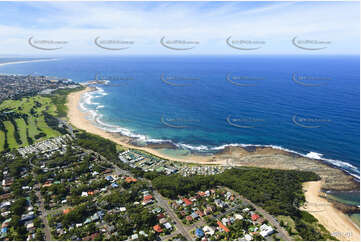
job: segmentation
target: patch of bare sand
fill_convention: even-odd
[[[360,228],[355,225],[349,217],[340,211],[333,207],[332,203],[331,203],[324,198],[320,196],[322,183],[320,180],[315,182],[308,182],[304,183],[303,187],[305,191],[305,197],[307,202],[307,206],[302,209],[310,213],[319,220],[319,223],[323,225],[333,236],[340,240],[347,241],[360,241]]]

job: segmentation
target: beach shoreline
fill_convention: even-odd
[[[306,170],[307,166],[303,165],[299,161],[295,162],[296,158],[284,151],[277,150],[270,148],[265,148],[261,149],[256,152],[237,147],[227,147],[216,156],[204,156],[190,155],[183,158],[176,158],[165,155],[153,148],[135,146],[127,143],[130,139],[118,134],[108,132],[98,127],[86,118],[87,113],[81,111],[79,105],[81,98],[85,93],[94,91],[96,89],[86,86],[84,90],[70,93],[67,98],[68,115],[68,119],[71,124],[76,127],[87,132],[101,136],[127,148],[141,150],[152,154],[161,158],[176,162],[196,163],[204,165],[208,164],[215,165],[222,165],[249,166],[278,169],[293,169]],[[356,233],[359,230],[348,216],[338,210],[326,199],[319,196],[322,191],[331,189],[336,190],[335,188],[340,187],[338,190],[346,190],[359,189],[359,183],[357,184],[352,176],[337,168],[332,167],[319,161],[314,160],[303,157],[297,157],[302,161],[306,161],[312,164],[312,168],[322,179],[321,181],[304,183],[306,201],[311,204],[314,203],[322,203],[327,204],[327,212],[323,213],[319,213],[310,211],[310,213],[316,217],[330,232],[340,236],[347,236],[353,240],[357,238]],[[333,183],[329,184],[327,182],[330,171],[335,172],[334,177],[345,180],[343,185]],[[282,159],[284,155],[289,157],[290,162],[284,162],[284,160],[264,163],[262,159],[278,158],[279,155]],[[346,228],[352,232],[350,236],[345,229],[339,229],[340,224],[344,224],[348,226]],[[236,164],[228,162],[232,158],[240,159],[241,163]],[[326,170],[325,175],[321,172],[318,172],[317,168]],[[295,166],[290,166],[293,162]],[[335,219],[331,218],[335,215]],[[337,226],[333,225],[337,222]],[[342,239],[347,241],[347,238]]]
[[[66,106],[68,107],[68,119],[71,124],[77,128],[81,129],[93,134],[99,135],[127,148],[141,150],[152,154],[161,158],[170,160],[174,160],[174,158],[165,155],[153,149],[145,147],[141,147],[135,146],[130,144],[125,141],[126,138],[120,135],[111,133],[104,130],[94,125],[91,121],[86,118],[86,113],[80,111],[79,107],[79,103],[81,98],[83,94],[93,91],[93,89],[87,86],[85,89],[78,92],[73,92],[68,95],[67,102]],[[192,156],[192,162],[190,162],[188,158],[187,159],[183,158],[177,159],[177,161],[184,162],[193,163],[210,164],[215,164],[222,165],[222,162],[214,163],[216,162],[207,162],[207,157],[201,156]]]
[[[20,61],[14,61],[10,62],[0,63],[0,66],[4,66],[8,65],[19,64],[32,63],[37,62],[52,61],[57,61],[58,59],[53,58],[51,59],[40,59],[36,60]]]
[[[345,241],[360,241],[360,228],[355,225],[351,219],[345,214],[340,211],[334,207],[332,203],[325,198],[321,196],[322,192],[322,181],[316,181],[312,182],[306,182],[303,184],[303,188],[305,191],[305,198],[308,205],[304,208],[300,209],[308,212],[318,219],[319,223],[325,226],[325,227],[331,234],[333,236],[340,240]]]
[[[313,171],[323,177],[337,178],[338,182],[332,182],[324,183],[322,189],[327,190],[344,191],[359,190],[359,181],[356,181],[354,176],[334,165],[321,160],[314,159],[297,154],[286,150],[274,148],[273,146],[247,147],[243,147],[230,145],[218,150],[215,154],[209,155],[192,153],[178,157],[170,156],[161,152],[160,149],[165,148],[171,148],[169,143],[155,144],[149,144],[146,146],[140,146],[133,144],[134,138],[117,133],[109,132],[99,127],[92,121],[87,118],[88,112],[85,112],[80,109],[80,103],[82,96],[86,93],[96,91],[96,87],[91,87],[84,83],[85,90],[70,93],[67,98],[68,113],[67,118],[75,127],[111,140],[116,143],[127,148],[141,150],[170,161],[192,163],[232,166],[251,166],[277,169]],[[263,161],[267,158],[267,162]]]

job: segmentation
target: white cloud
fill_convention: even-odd
[[[161,37],[200,41],[201,44],[191,51],[195,54],[233,54],[238,52],[228,47],[225,43],[225,38],[231,35],[235,38],[267,41],[267,45],[256,53],[263,54],[287,54],[300,53],[289,41],[296,35],[301,37],[332,41],[333,45],[323,52],[327,54],[359,54],[359,3],[338,3],[334,2],[316,3],[289,3],[285,2],[262,4],[255,2],[251,5],[247,3],[235,3],[223,4],[219,7],[214,7],[215,3],[186,3],[182,4],[160,3],[138,3],[134,5],[118,3],[50,2],[23,4],[22,12],[30,8],[34,11],[32,21],[26,21],[25,17],[0,14],[1,19],[8,18],[22,25],[0,24],[0,35],[7,37],[0,40],[0,52],[10,54],[21,52],[25,54],[42,53],[27,44],[27,40],[31,35],[38,39],[61,40],[68,40],[69,44],[55,54],[80,54],[109,53],[94,46],[93,41],[96,36],[100,36],[104,39],[119,39],[134,40],[135,44],[131,49],[127,50],[126,54],[168,54],[175,53],[159,45],[159,41]]]

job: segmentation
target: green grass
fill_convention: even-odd
[[[80,88],[70,89],[61,89],[54,92],[49,97],[51,98],[52,102],[56,107],[56,115],[49,113],[59,118],[65,118],[67,113],[68,109],[66,105],[67,95],[72,92],[77,91],[83,90],[86,87],[78,87]]]
[[[2,102],[0,106],[0,109],[6,109],[4,108],[14,109],[19,107],[20,103],[20,101],[18,100],[6,100]]]
[[[35,118],[30,116],[28,120],[29,124],[28,129],[29,129],[29,133],[30,139],[31,137],[34,141],[35,140],[34,136],[40,133],[38,129],[37,130],[37,126]]]
[[[38,118],[38,126],[42,131],[43,132],[47,135],[47,139],[48,138],[59,136],[61,135],[58,131],[51,129],[46,123],[43,116],[42,116]]]
[[[22,146],[26,146],[28,145],[27,136],[26,132],[27,126],[24,120],[22,119],[17,119],[15,120],[19,131],[20,138],[22,142]]]
[[[11,148],[15,148],[19,146],[18,145],[15,139],[14,132],[15,132],[15,128],[14,127],[10,121],[4,121],[4,124],[7,131],[6,133],[7,139],[9,146],[10,150]]]
[[[35,142],[38,142],[48,138],[56,137],[61,135],[59,132],[53,129],[48,126],[44,119],[43,112],[46,112],[53,116],[57,116],[57,105],[54,104],[51,97],[46,97],[38,95],[38,96],[21,98],[21,100],[6,100],[0,104],[0,114],[2,110],[11,111],[21,114],[25,114],[28,116],[27,125],[23,118],[15,118],[16,125],[18,129],[19,135],[21,142],[20,144],[17,143],[14,135],[15,129],[13,125],[10,120],[4,121],[4,125],[6,129],[6,132],[2,132],[1,136],[0,145],[0,151],[4,150],[5,136],[7,137],[8,143],[10,149],[17,148],[29,145],[27,135]],[[46,133],[46,137],[42,137],[39,139],[35,139],[35,136],[39,134],[41,132]]]
[[[117,152],[122,152],[127,150],[128,149],[124,147],[118,144],[117,143],[116,148]]]
[[[6,132],[0,130],[0,151],[4,151],[5,141],[6,136],[8,147],[11,149],[29,145],[29,140],[27,134],[32,141],[37,142],[50,138],[60,136],[60,132],[48,126],[45,121],[43,113],[45,112],[56,117],[66,117],[66,113],[67,109],[65,105],[67,95],[72,92],[82,90],[83,87],[75,89],[64,89],[56,91],[53,95],[39,95],[31,97],[25,97],[19,100],[6,100],[0,103],[0,113],[7,111],[18,113],[18,116],[4,115],[6,121],[3,121]],[[18,144],[15,138],[15,128],[12,123],[13,119],[16,123],[16,126],[18,130],[20,139]],[[36,139],[34,137],[42,132],[47,136]],[[27,124],[25,121],[24,114],[27,114]],[[19,118],[21,116],[24,118]]]
[[[0,152],[4,150],[5,140],[5,133],[4,132],[0,130]]]
[[[284,227],[288,228],[288,230],[290,233],[290,235],[294,235],[298,233],[296,229],[296,225],[293,219],[289,216],[279,215],[278,217],[277,215],[277,219],[281,222],[282,220],[284,224]]]
[[[22,108],[24,113],[30,113],[31,108],[34,106],[34,103],[32,99],[26,98],[26,101],[25,99],[23,105],[21,105]]]

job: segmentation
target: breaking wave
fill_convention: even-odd
[[[97,86],[96,91],[90,92],[84,94],[80,103],[80,107],[82,111],[89,113],[90,117],[89,118],[94,121],[97,126],[108,132],[117,133],[128,137],[133,138],[137,141],[145,144],[150,143],[170,143],[174,144],[177,148],[198,152],[214,152],[223,150],[227,147],[231,146],[236,147],[242,147],[244,148],[251,147],[270,148],[283,151],[294,154],[304,157],[325,162],[346,172],[354,177],[359,180],[360,178],[360,172],[358,168],[349,163],[344,161],[325,158],[324,159],[323,154],[311,151],[309,153],[305,154],[279,146],[275,145],[251,144],[234,143],[219,145],[221,146],[193,145],[181,143],[176,143],[171,140],[159,139],[155,139],[150,137],[146,135],[136,133],[129,129],[115,125],[107,123],[102,120],[103,117],[104,116],[97,111],[105,106],[93,101],[93,99],[99,98],[108,95],[102,88],[98,87]],[[85,107],[87,105],[93,107],[93,109]]]

